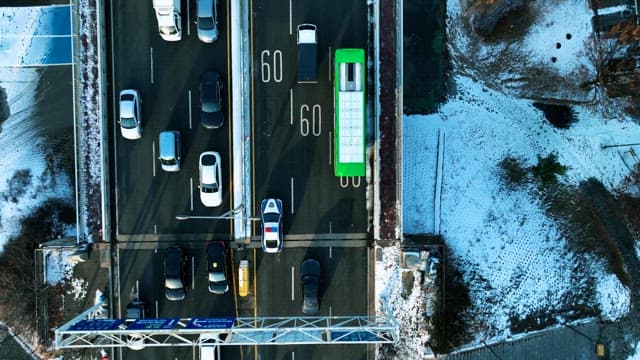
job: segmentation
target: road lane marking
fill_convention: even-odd
[[[196,288],[195,287],[195,258],[196,257],[192,256],[191,267],[192,268],[191,275],[192,289]]]
[[[332,246],[330,246],[329,249],[329,258],[332,259]]]
[[[295,352],[292,351],[292,358],[291,356],[292,360],[295,360]]]
[[[187,35],[190,36],[190,2],[191,1],[187,0]]]
[[[157,234],[157,224],[154,224],[154,234]]]
[[[152,161],[153,175],[155,178],[156,174],[156,163],[155,158],[156,160],[155,149],[155,141],[153,141],[152,144]]]
[[[154,317],[158,318],[159,316],[159,309],[158,302],[156,299],[155,304],[155,314],[156,316]]]
[[[153,52],[153,48],[150,48],[150,81],[152,85],[154,82],[154,69]]]
[[[294,214],[294,180],[292,176],[291,179],[291,214]]]
[[[329,140],[328,138],[329,144],[329,166],[333,165],[332,164],[332,133],[333,132],[329,131]]]
[[[329,306],[329,317],[332,317],[332,308],[333,307]]]
[[[289,0],[289,30],[291,36],[292,34],[292,0]]]
[[[332,223],[333,222],[329,221],[329,232],[331,235],[332,231]]]
[[[139,280],[136,280],[136,301],[140,301],[139,290]]]
[[[190,178],[190,210],[193,211],[193,178]]]
[[[290,125],[293,125],[293,89],[290,89]]]
[[[294,277],[295,271],[293,265],[291,268],[291,301],[293,302],[295,298],[294,295]]]
[[[191,90],[189,90],[188,93],[188,102],[189,124],[189,129],[192,129],[192,97]]]
[[[332,50],[331,46],[329,46],[329,50],[328,55],[329,53],[328,70],[328,79],[330,83],[332,79],[332,54],[331,50]]]

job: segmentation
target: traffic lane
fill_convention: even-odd
[[[171,233],[177,225],[176,214],[197,215],[217,215],[230,209],[231,168],[229,124],[225,124],[222,128],[213,130],[203,128],[198,122],[195,127],[189,128],[187,109],[180,111],[158,111],[158,116],[150,115],[159,121],[154,123],[168,123],[162,130],[178,130],[181,135],[182,161],[182,171],[175,173],[167,173],[161,170],[158,158],[159,154],[158,132],[146,128],[142,139],[132,141],[124,139],[118,134],[116,141],[118,165],[117,174],[119,193],[118,204],[120,212],[119,233]],[[199,156],[203,151],[217,151],[221,153],[222,161],[223,204],[216,208],[205,208],[200,201],[198,188],[199,178],[198,162]],[[207,232],[228,233],[228,224],[211,222],[198,222],[189,226],[183,225],[179,230],[187,232],[203,233]],[[188,97],[182,100],[188,109]],[[174,114],[169,118],[168,113]]]
[[[184,36],[182,41],[175,43],[162,41],[157,32],[157,25],[151,4],[142,5],[116,2],[114,6],[114,25],[118,28],[114,35],[114,107],[117,107],[117,93],[121,88],[134,87],[140,90],[142,99],[143,137],[141,147],[151,150],[159,132],[169,128],[173,129],[192,128],[200,124],[193,116],[189,119],[189,109],[193,115],[197,115],[192,107],[197,107],[197,90],[201,72],[211,68],[217,68],[226,77],[227,62],[226,37],[222,36],[215,44],[204,44],[198,41],[197,36]],[[139,231],[146,233],[170,231],[173,226],[169,221],[177,215],[166,213],[156,217],[151,214],[146,215],[147,221],[140,224],[125,224],[119,231],[126,233]],[[158,200],[160,204],[189,199],[189,190],[183,178],[165,186],[160,184],[164,188],[186,189],[171,198]],[[124,208],[144,206],[148,207],[149,203],[141,201],[128,205],[124,199],[118,199]],[[195,232],[214,231],[205,226],[183,226]],[[125,220],[135,220],[137,211],[124,212]],[[154,158],[150,151],[144,159],[144,166]],[[122,188],[120,194],[131,194],[130,189]],[[190,89],[192,94],[192,106],[189,106],[188,95]],[[220,16],[225,17],[226,9],[220,9]],[[188,141],[183,141],[183,147],[190,148]],[[141,162],[137,162],[132,167],[137,170]],[[125,34],[136,34],[130,40]],[[142,196],[147,192],[140,193],[136,191],[135,195]],[[190,119],[192,123],[190,127],[186,125]],[[164,223],[170,229],[162,229]],[[217,143],[226,144],[223,139]],[[139,31],[146,27],[148,31]],[[139,212],[147,210],[141,207]],[[223,231],[228,232],[227,225]],[[180,178],[179,174],[172,179]],[[127,162],[128,155],[124,155]]]
[[[367,233],[366,181],[363,177],[341,178],[333,176],[333,168],[330,164],[332,149],[329,143],[332,139],[328,132],[325,136],[303,138],[295,134],[300,128],[284,125],[268,130],[269,135],[255,139],[255,143],[261,151],[261,156],[254,163],[254,192],[256,198],[254,202],[254,214],[260,214],[260,200],[267,197],[277,197],[283,201],[283,225],[285,234],[344,233]],[[284,135],[274,135],[280,131]]]
[[[302,302],[302,292],[300,266],[304,259],[313,258],[319,261],[321,266],[320,284],[319,291],[320,307],[318,316],[327,316],[334,314],[334,310],[343,315],[366,315],[368,310],[366,297],[368,276],[367,248],[306,248],[287,248],[278,255],[261,253],[257,254],[257,306],[258,316],[304,316],[301,310]]]
[[[344,1],[331,1],[330,3],[308,0],[302,0],[293,2],[292,13],[292,20],[294,25],[304,23],[312,23],[318,26],[318,32],[319,54],[320,50],[332,45],[333,49],[350,47],[359,48],[367,48],[367,23],[368,19],[367,10],[367,1],[358,0]]]
[[[203,243],[198,242],[192,246],[183,246],[187,260],[185,268],[185,277],[186,295],[184,299],[179,301],[166,300],[164,284],[164,259],[166,252],[166,248],[154,250],[120,250],[120,266],[121,306],[123,317],[126,306],[132,299],[132,289],[139,289],[139,296],[146,306],[146,318],[199,317],[234,316],[235,312],[235,304],[230,282],[230,291],[222,295],[213,294],[208,291],[207,268],[206,254]],[[231,276],[231,264],[228,263],[228,275]]]
[[[349,360],[365,360],[369,359],[368,354],[368,350],[366,345],[340,345],[333,344],[329,345],[307,345],[285,346],[263,346],[258,348],[258,359],[297,359],[320,360],[351,359]]]
[[[157,140],[158,135],[161,131],[171,129],[180,131],[182,136],[183,159],[185,167],[181,172],[172,176],[176,181],[168,185],[158,184],[165,189],[182,189],[182,200],[179,196],[171,197],[167,201],[157,200],[161,203],[171,204],[175,201],[184,206],[183,202],[187,199],[191,202],[191,194],[183,189],[190,189],[192,180],[197,186],[197,163],[199,154],[204,151],[211,150],[218,150],[223,157],[230,156],[228,134],[228,123],[220,129],[212,130],[204,129],[200,124],[199,95],[200,71],[188,74],[182,74],[178,71],[173,71],[169,63],[180,60],[171,58],[182,52],[178,51],[168,51],[166,56],[159,56],[155,61],[157,72],[161,72],[161,76],[156,76],[157,83],[152,84],[151,88],[143,90],[143,106],[142,113],[144,129],[144,137],[136,142],[146,143],[141,146],[157,152],[148,154],[145,162],[154,161],[154,170],[157,175],[161,171],[156,161],[158,145]],[[156,223],[147,223],[140,226],[146,229],[152,229],[153,225],[166,224],[169,219],[175,218],[175,213],[152,216]],[[178,68],[188,69],[195,68],[207,69],[215,67],[208,64],[204,61],[208,56],[195,56],[203,65],[194,65],[192,58],[187,66],[178,66]],[[207,49],[196,42],[196,51],[187,50],[187,53],[199,53]],[[205,227],[190,227],[195,232],[206,232]],[[132,227],[121,226],[121,233],[128,233]],[[130,161],[126,154],[119,154],[119,160]],[[139,162],[131,165],[134,169],[140,167]],[[141,203],[145,208],[149,208],[148,203]],[[142,196],[137,191],[134,196]],[[228,164],[223,171],[230,169]],[[168,231],[161,228],[160,232]],[[165,206],[160,210],[170,208]],[[124,194],[131,193],[124,190]],[[230,158],[226,164],[231,163]],[[217,145],[212,148],[212,143]],[[199,202],[194,202],[197,207]]]
[[[330,183],[335,181],[332,162],[333,106],[333,87],[330,67],[332,55],[329,49],[332,33],[328,32],[324,35],[319,35],[319,82],[315,84],[299,84],[295,83],[296,61],[295,37],[288,35],[288,31],[271,31],[254,34],[254,107],[254,155],[255,213],[257,213],[260,200],[274,194],[283,199],[294,200],[287,205],[296,212],[298,207],[300,212],[313,213],[318,208],[333,208],[335,204],[344,203],[343,199],[326,196],[339,194],[332,190],[326,195],[323,182]],[[322,185],[316,188],[322,195],[307,201],[296,201],[296,193],[307,195],[307,182],[303,180],[296,190],[296,178],[305,178],[320,177],[325,180],[318,182]],[[271,5],[257,10],[253,27],[269,26],[279,14]],[[339,214],[339,218],[328,222],[339,224],[346,223],[344,214]],[[366,47],[366,16],[362,20],[364,30],[362,47]],[[344,32],[356,18],[349,16],[342,28]],[[285,225],[285,232],[297,233],[297,228]],[[356,225],[356,232],[364,232],[367,225]],[[347,232],[352,230],[338,226],[334,232]],[[365,192],[356,190],[348,199],[359,196]],[[366,223],[366,210],[363,219],[358,219],[355,223]],[[286,131],[287,118],[290,126],[295,131]],[[362,179],[352,179],[352,183],[362,183]],[[275,56],[276,49],[282,52],[282,56]],[[287,23],[280,17],[281,27]],[[362,5],[362,11],[366,14],[366,6]],[[282,72],[278,75],[280,61]],[[335,37],[341,30],[335,29]],[[353,43],[360,41],[356,39],[348,42]],[[350,189],[344,180],[345,188]],[[343,43],[341,36],[339,44]]]

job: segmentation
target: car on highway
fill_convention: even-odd
[[[173,245],[168,248],[165,255],[164,263],[165,295],[168,300],[176,301],[184,299],[186,295],[185,283],[184,279],[185,271],[185,259],[184,250],[179,245]]]
[[[199,161],[199,179],[200,199],[204,206],[209,207],[214,207],[222,205],[222,185],[221,162],[221,157],[219,153],[212,151],[207,151],[200,154]]]
[[[141,102],[139,92],[134,89],[125,89],[120,92],[119,99],[119,121],[122,136],[127,139],[134,140],[141,138],[142,134],[141,115]]]
[[[169,172],[178,172],[181,168],[181,151],[180,132],[171,130],[169,131],[162,131],[159,135],[159,159],[162,170]]]
[[[207,255],[208,285],[209,292],[216,294],[225,294],[229,289],[226,272],[226,244],[222,241],[209,241],[206,248]]]
[[[203,42],[208,43],[212,43],[216,41],[219,35],[217,19],[217,0],[197,0],[197,8],[196,21],[198,38]]]
[[[267,253],[278,253],[282,250],[283,244],[282,213],[283,206],[281,199],[272,198],[262,199],[261,206],[262,240],[261,242],[263,251]]]
[[[200,90],[201,122],[204,127],[208,129],[214,129],[222,127],[225,119],[222,111],[222,87],[223,87],[221,75],[216,71],[207,71],[201,75]]]
[[[301,266],[301,278],[303,293],[303,301],[302,312],[309,315],[318,313],[319,308],[318,291],[319,287],[320,271],[320,264],[317,260],[309,258],[309,259],[304,260]]]

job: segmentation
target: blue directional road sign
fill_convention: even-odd
[[[125,321],[124,320],[118,319],[85,319],[87,320],[82,320],[75,324],[70,327],[70,330],[85,331],[96,331],[113,330],[117,328],[121,324]]]
[[[235,321],[235,317],[221,317],[217,318],[192,318],[186,326],[187,329],[230,329],[233,325]]]
[[[137,319],[127,327],[127,330],[149,330],[168,329],[172,329],[178,324],[179,318],[155,318],[153,319]]]

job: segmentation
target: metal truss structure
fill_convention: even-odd
[[[104,304],[99,303],[62,326],[55,331],[55,349],[83,348],[128,347],[135,350],[152,347],[199,346],[205,343],[209,345],[269,345],[328,344],[370,344],[395,343],[399,336],[398,324],[394,318],[386,316],[344,316],[320,317],[203,318],[137,319],[103,319],[96,318]]]

